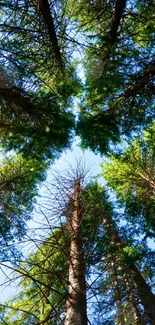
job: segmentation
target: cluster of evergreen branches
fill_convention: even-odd
[[[150,243],[155,239],[155,122],[154,118],[155,80],[155,0],[1,0],[0,7],[0,134],[1,159],[0,164],[0,261],[2,270],[6,267],[12,271],[19,284],[19,292],[13,299],[0,305],[0,321],[2,325],[26,325],[30,324],[45,325],[55,324],[76,325],[98,324],[125,325],[155,325],[154,250]],[[50,186],[46,184],[50,193],[42,205],[47,209],[39,209],[44,220],[39,229],[39,239],[28,231],[27,221],[31,219],[36,196],[41,182],[45,180],[48,167],[71,145],[76,134],[80,137],[82,149],[88,148],[106,158],[102,166],[102,177],[107,185],[103,186],[89,176],[87,180],[88,170],[78,162],[77,167],[68,169],[67,173],[55,175]],[[35,245],[34,252],[27,256],[15,247],[28,240]],[[83,76],[81,79],[80,68]]]

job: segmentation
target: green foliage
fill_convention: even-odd
[[[101,154],[106,153],[110,150],[110,144],[112,143],[116,143],[120,141],[120,137],[119,130],[116,118],[113,114],[105,114],[100,110],[96,110],[96,112],[92,113],[88,111],[86,107],[82,107],[82,113],[80,114],[77,126],[77,135],[78,135],[82,137],[82,141],[81,143],[83,148],[85,148],[85,149],[89,147],[96,153],[100,152]]]
[[[115,322],[117,318],[117,313],[115,303],[116,297],[115,288],[115,284],[117,277],[119,282],[119,288],[121,291],[121,297],[127,317],[129,313],[125,306],[129,301],[128,295],[129,289],[126,285],[126,276],[129,274],[125,271],[135,262],[143,261],[144,255],[144,248],[134,240],[134,234],[130,234],[129,229],[126,229],[128,239],[123,249],[118,243],[118,239],[115,234],[115,230],[123,236],[123,232],[117,225],[115,221],[116,215],[114,214],[112,205],[109,201],[105,188],[95,182],[91,182],[82,189],[80,198],[81,202],[81,209],[83,214],[82,223],[82,230],[83,244],[86,272],[86,277],[88,281],[87,293],[88,297],[93,297],[93,301],[98,301],[90,309],[95,312],[94,316],[88,316],[92,323],[102,324]],[[51,236],[37,247],[37,251],[33,253],[25,260],[18,263],[17,271],[17,275],[21,275],[20,290],[16,297],[11,301],[6,302],[0,313],[1,320],[1,324],[16,324],[20,325],[35,324],[61,324],[65,318],[67,290],[68,290],[68,269],[69,261],[70,229],[69,221],[52,232]],[[149,263],[147,263],[147,270],[143,270],[146,278],[151,278],[151,269]],[[134,294],[137,300],[137,292],[132,288]],[[88,306],[88,313],[91,311]],[[65,209],[62,214],[65,215]]]
[[[74,125],[74,117],[70,109],[73,104],[73,98],[80,90],[80,82],[75,72],[75,64],[66,60],[67,51],[65,47],[66,43],[64,39],[65,35],[67,19],[63,21],[64,9],[64,4],[60,1],[48,6],[48,1],[32,3],[29,1],[18,1],[18,3],[9,0],[2,4],[2,23],[0,27],[2,38],[2,43],[1,72],[3,77],[0,83],[0,144],[7,150],[13,149],[21,153],[26,157],[30,156],[41,161],[50,160],[52,161],[59,156],[62,151],[70,146],[72,140]],[[47,16],[50,15],[53,22],[53,37],[50,36],[49,20],[45,18],[42,11],[45,3],[47,6]],[[59,12],[58,16],[54,13]]]
[[[7,0],[1,7],[1,13],[3,24],[1,25],[2,39],[2,50],[10,62],[21,71],[23,71],[28,78],[28,76],[35,77],[41,70],[42,75],[47,71],[58,74],[62,73],[62,66],[66,66],[66,46],[65,36],[67,20],[63,21],[64,9],[64,5],[62,1],[58,1],[52,5],[50,3],[50,8],[48,9],[47,1],[37,3],[37,1],[31,2],[26,0],[24,1],[14,1]],[[47,20],[43,12],[44,3],[47,10],[46,12]],[[51,16],[49,23],[49,15]],[[50,31],[50,26],[51,28],[51,34]]]
[[[110,202],[105,188],[94,181],[86,186],[81,195],[82,197],[82,202],[87,202],[88,215],[86,215],[83,221],[83,231],[86,238],[84,236],[84,244],[86,240],[85,252],[89,252],[89,259],[86,254],[85,257],[89,267],[87,271],[89,275],[89,282],[90,280],[92,271],[93,277],[91,288],[92,292],[95,293],[97,303],[92,305],[95,317],[91,319],[92,323],[103,324],[108,324],[116,323],[118,319],[118,314],[116,308],[116,303],[117,299],[121,299],[125,318],[129,317],[131,322],[133,319],[133,310],[131,314],[130,313],[129,303],[132,306],[129,296],[130,292],[131,291],[136,300],[137,298],[137,294],[133,287],[132,276],[130,278],[130,265],[144,261],[145,256],[149,253],[146,247],[145,252],[144,251],[144,243],[137,243],[134,237],[136,234],[130,233],[129,227],[118,226],[117,220],[121,221],[121,216],[114,213],[112,205]],[[139,319],[141,316],[141,311],[139,311]],[[142,273],[145,274],[147,268]],[[115,291],[119,290],[119,297],[117,292]],[[92,243],[88,245],[87,241]],[[137,301],[137,310],[139,307]],[[148,277],[148,272],[146,277]]]
[[[108,217],[113,213],[113,209],[111,204],[108,199],[108,196],[104,187],[99,185],[97,182],[90,182],[84,189],[81,193],[81,202],[84,216],[82,226],[82,232],[84,249],[84,253],[86,265],[88,269],[92,266],[97,264],[100,260],[103,253],[104,253],[105,247],[103,244],[104,240],[104,231],[103,224],[104,212]],[[89,273],[88,276],[89,278]]]
[[[44,171],[46,166],[45,163],[39,163],[34,160],[28,160],[19,156],[12,156],[14,157],[6,158],[1,161],[0,170],[0,197],[1,195],[0,204],[0,235],[1,255],[1,259],[3,254],[10,254],[6,244],[7,243],[15,238],[22,238],[26,228],[25,222],[30,218],[30,212],[32,211],[33,205],[35,201],[35,197],[37,193],[37,189],[39,182],[44,180],[45,176],[45,172]]]
[[[86,49],[84,60],[85,75],[86,77],[84,97],[80,106],[80,111],[77,132],[81,137],[83,147],[90,147],[93,151],[106,154],[110,144],[116,144],[124,134],[127,137],[133,136],[137,130],[150,123],[154,118],[154,79],[155,75],[154,62],[154,27],[153,10],[153,1],[147,3],[139,2],[132,3],[127,1],[117,1],[115,5],[111,2],[106,1],[102,1],[91,3],[86,1],[80,2],[79,7],[85,8],[84,13],[78,12],[79,24],[84,32],[86,31],[88,45]]]
[[[108,0],[90,1],[86,0],[50,1],[5,0],[2,4],[0,13],[2,22],[0,26],[1,42],[1,64],[0,73],[4,77],[0,81],[0,144],[5,151],[14,150],[18,155],[7,159],[0,165],[0,233],[1,257],[7,256],[6,244],[23,236],[25,232],[25,223],[29,218],[37,192],[37,184],[45,178],[45,170],[54,159],[59,157],[60,153],[70,146],[75,132],[81,137],[81,143],[84,148],[90,147],[94,152],[108,155],[114,149],[114,145],[126,139],[137,136],[137,131],[144,131],[141,138],[136,138],[122,153],[110,155],[110,161],[103,165],[103,175],[109,187],[115,191],[119,200],[119,207],[125,208],[124,215],[125,227],[121,222],[121,214],[115,213],[104,188],[96,183],[88,184],[81,193],[81,202],[84,215],[82,221],[82,236],[87,278],[93,282],[88,289],[88,296],[95,292],[97,304],[100,310],[92,321],[104,324],[118,324],[119,315],[117,315],[116,306],[119,297],[126,313],[125,322],[132,321],[128,308],[128,302],[132,306],[129,295],[131,291],[138,307],[140,306],[137,291],[131,284],[127,288],[126,269],[136,263],[149,283],[153,284],[153,256],[147,247],[146,236],[154,237],[155,211],[154,199],[155,143],[154,104],[155,87],[154,28],[154,0],[144,1]],[[68,252],[70,232],[69,224],[62,224],[62,229],[55,231],[47,241],[39,246],[38,251],[18,266],[18,273],[22,275],[20,286],[21,291],[14,301],[9,302],[8,307],[0,309],[1,324],[5,325],[52,324],[60,324],[64,322],[69,256]],[[72,108],[74,96],[81,96],[78,119],[76,127]],[[79,62],[83,64],[85,85],[83,89],[75,72]],[[116,296],[116,289],[121,292],[120,296]],[[95,271],[98,280],[94,283]],[[137,234],[143,236],[137,240]]]
[[[125,254],[125,261],[126,259],[127,263],[131,263],[136,262],[140,259],[141,255],[141,247],[139,246],[134,247],[128,246],[127,246],[123,248],[124,256]]]
[[[70,113],[65,111],[56,101],[52,93],[48,92],[48,93],[39,92],[38,94],[31,94],[31,97],[27,95],[9,90],[5,90],[3,104],[1,107],[1,114],[3,114],[3,118],[0,123],[1,133],[1,145],[7,150],[15,149],[23,153],[25,157],[29,156],[39,160],[53,159],[65,148],[69,145],[72,129],[74,124],[73,119],[73,115]]]
[[[154,136],[154,129],[155,125],[153,123],[152,127],[146,129],[143,134],[142,139],[138,138],[125,150],[124,154],[120,155],[112,155],[110,161],[102,165],[103,169],[103,175],[107,182],[110,187],[115,190],[122,203],[126,203],[125,204],[126,213],[133,217],[139,217],[142,215],[145,219],[148,225],[149,226],[154,227],[154,185],[155,187],[154,178],[155,163]]]
[[[5,307],[1,308],[3,311],[3,317],[0,324],[16,324],[20,325],[35,324],[44,324],[48,325],[52,323],[56,325],[61,324],[63,319],[63,315],[65,308],[65,300],[67,288],[66,286],[68,273],[67,269],[68,263],[68,244],[69,246],[68,235],[61,229],[56,229],[48,240],[41,244],[36,252],[30,255],[26,261],[20,263],[17,270],[17,274],[21,274],[20,290],[16,297],[12,301],[8,301]]]

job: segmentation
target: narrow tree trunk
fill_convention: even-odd
[[[136,265],[132,264],[130,268],[133,281],[137,291],[137,293],[144,307],[145,313],[148,317],[150,320],[150,324],[153,325],[155,324],[155,295],[151,292],[150,288],[137,268]]]
[[[70,255],[69,275],[68,298],[66,304],[66,320],[65,325],[87,325],[86,302],[86,294],[85,271],[85,267],[83,255],[82,241],[81,230],[81,226],[82,218],[80,208],[80,179],[75,182],[74,198],[74,202],[73,211],[70,222],[71,224],[71,232]]]
[[[124,310],[121,298],[121,296],[119,288],[119,284],[117,280],[115,280],[114,285],[115,283],[115,288],[116,300],[117,310],[118,318],[117,316],[118,320],[118,325],[125,325]]]
[[[124,311],[124,307],[123,307],[121,294],[120,290],[120,286],[118,276],[117,266],[116,257],[115,255],[112,255],[112,269],[114,276],[114,287],[115,297],[117,309],[117,313],[118,325],[125,325]]]
[[[64,66],[61,53],[60,50],[57,37],[53,19],[50,8],[49,1],[47,0],[38,0],[38,10],[41,14],[46,28],[52,45],[52,48],[55,54],[55,57],[63,73],[64,73]]]
[[[128,309],[130,313],[130,315],[129,320],[130,324],[137,325],[147,325],[145,320],[139,309],[139,298],[138,300],[135,296],[135,291],[133,287],[132,278],[130,280],[130,278],[127,273],[125,276],[125,284],[127,289],[128,303]]]
[[[155,295],[152,293],[150,288],[134,263],[129,263],[131,264],[126,264],[126,271],[131,278],[136,289],[139,298],[144,307],[144,310],[146,315],[149,319],[150,320],[150,324],[153,325],[155,324]],[[122,261],[124,256],[122,250],[125,246],[125,244],[120,238],[114,222],[111,218],[107,217],[109,218],[104,217],[103,221],[105,225],[105,229],[109,237],[111,237],[113,240],[117,249],[122,257]]]
[[[114,19],[113,19],[111,28],[110,33],[111,38],[114,44],[116,42],[118,31],[123,14],[124,10],[125,10],[126,4],[127,1],[125,0],[116,0],[115,2],[115,6]]]
[[[132,292],[130,291],[129,295],[129,299],[131,304],[131,309],[132,317],[134,321],[134,325],[146,325],[146,323],[142,316],[141,315],[136,301],[134,296]]]

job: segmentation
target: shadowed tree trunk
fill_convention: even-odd
[[[119,287],[119,283],[117,279],[114,281],[115,287],[116,303],[117,307],[118,321],[118,325],[125,325],[124,310],[123,303],[122,305],[121,295]]]
[[[87,325],[86,302],[86,294],[85,271],[85,267],[83,255],[82,241],[81,228],[82,217],[80,205],[80,179],[75,181],[73,203],[73,211],[70,216],[71,237],[70,250],[69,278],[68,283],[69,281],[68,288],[68,298],[66,304],[66,320],[65,325]]]
[[[126,5],[126,0],[116,0],[115,5],[115,11],[113,19],[112,24],[110,31],[110,35],[113,42],[114,43],[116,42],[118,31],[120,24],[121,18],[122,20],[123,13],[125,9]]]
[[[141,273],[133,262],[129,262],[131,263],[124,266],[126,267],[126,271],[130,277],[130,279],[132,279],[134,287],[135,287],[139,298],[144,307],[145,315],[149,318],[150,322],[151,325],[155,325],[155,296],[151,291],[149,286],[146,282]],[[106,232],[108,236],[109,237],[113,239],[114,243],[117,248],[117,250],[120,254],[120,257],[122,254],[122,262],[124,257],[123,251],[122,251],[125,246],[125,244],[120,238],[114,222],[111,217],[106,218],[105,215],[103,221],[104,223]]]
[[[137,303],[134,296],[132,292],[130,290],[129,297],[131,304],[131,309],[132,315],[134,322],[135,325],[147,325],[145,320],[143,318],[141,314],[140,313],[139,309],[137,305]]]
[[[116,257],[113,253],[112,256],[112,271],[114,278],[113,282],[114,284],[114,291],[116,304],[117,310],[117,324],[120,325],[127,325],[125,324],[124,311],[124,307],[122,303],[122,299],[120,287],[119,277],[117,267],[118,267],[117,264]]]
[[[127,289],[128,303],[128,309],[130,317],[129,318],[129,324],[138,325],[147,325],[146,319],[145,318],[141,313],[139,307],[139,298],[138,300],[135,296],[135,292],[134,287],[132,281],[132,277],[130,280],[130,275],[126,274],[125,277],[125,284]]]
[[[52,48],[55,54],[55,57],[57,61],[62,72],[64,72],[64,66],[61,51],[60,53],[60,48],[59,46],[57,37],[56,32],[52,15],[50,8],[49,1],[47,0],[38,0],[38,10],[42,17],[44,22],[45,27],[47,31],[49,38],[51,42]]]

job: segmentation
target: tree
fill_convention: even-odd
[[[71,111],[73,96],[79,92],[80,84],[75,72],[74,65],[66,61],[65,52],[62,48],[62,41],[66,26],[67,20],[63,21],[64,10],[64,6],[61,1],[54,4],[50,1],[9,1],[2,3],[1,19],[2,17],[1,32],[1,41],[2,46],[0,75],[3,77],[0,81],[0,110],[1,114],[0,123],[1,137],[0,139],[1,143],[6,150],[15,150],[27,156],[30,155],[41,160],[47,160],[57,158],[62,151],[70,146],[72,140],[74,125],[74,117]],[[49,27],[53,24],[53,32]],[[65,70],[65,74],[61,72]]]
[[[66,33],[67,17],[64,18],[65,4],[61,1],[54,2],[47,0],[43,1],[39,0],[33,1],[26,0],[22,1],[8,1],[2,3],[2,14],[1,12],[2,20],[1,28],[2,36],[1,34],[2,42],[2,57],[12,63],[21,70],[23,69],[26,73],[36,75],[40,71],[48,71],[49,68],[53,72],[61,73],[65,71],[66,60],[65,33]]]
[[[44,0],[39,0],[37,4],[37,8],[38,12],[41,16],[44,23],[46,29],[48,33],[49,37],[52,47],[52,49],[54,52],[56,60],[60,67],[62,72],[64,72],[64,64],[62,59],[62,55],[60,51],[60,50],[56,33],[55,29],[54,22],[51,11],[50,6],[50,4],[48,0],[42,1]],[[61,1],[60,4],[61,6]]]
[[[54,200],[52,210],[57,217],[59,231],[55,231],[38,247],[42,254],[37,253],[31,258],[18,264],[16,260],[12,270],[17,265],[17,272],[24,277],[23,303],[18,295],[17,300],[10,314],[6,308],[2,308],[3,322],[47,324],[51,322],[60,324],[66,321],[66,325],[75,323],[84,324],[92,322],[127,325],[129,321],[135,325],[151,324],[155,323],[153,283],[154,256],[147,242],[148,237],[154,237],[154,109],[153,103],[155,92],[154,82],[155,72],[154,39],[154,0],[145,1],[107,0],[92,1],[10,0],[2,2],[0,32],[1,41],[0,96],[0,142],[5,151],[14,150],[18,157],[9,159],[1,169],[2,179],[0,185],[3,200],[1,204],[2,234],[6,244],[24,231],[23,221],[27,219],[33,204],[33,198],[37,188],[37,182],[43,180],[46,169],[63,150],[69,147],[75,132],[80,135],[83,148],[90,147],[93,151],[108,155],[110,150],[113,154],[111,158],[113,163],[109,162],[104,165],[104,174],[109,186],[116,191],[120,208],[125,210],[116,212],[118,201],[111,205],[105,190],[96,183],[83,185],[83,175],[69,173],[66,177],[55,177],[58,181],[53,194]],[[83,64],[84,73],[83,90],[80,100],[80,112],[75,126],[73,110],[73,96],[80,93],[80,83],[76,75],[79,62]],[[117,152],[112,144],[121,143],[122,139],[128,141],[135,138],[124,151]],[[49,250],[44,247],[52,241],[50,261],[48,257]],[[53,290],[49,289],[49,273],[54,283]],[[96,306],[94,319],[91,314],[93,309],[92,305],[95,300]],[[64,277],[63,287],[58,274],[61,268],[60,274]],[[137,139],[138,131],[144,131],[141,139]],[[17,313],[17,308],[23,304],[25,309]],[[62,251],[57,252],[57,244],[61,245]],[[26,309],[25,304],[29,298],[30,304]],[[59,258],[65,264],[60,268]],[[64,241],[67,237],[67,244],[64,248]],[[55,263],[55,274],[52,268]],[[82,53],[79,59],[78,51]],[[43,282],[44,270],[46,275]]]
[[[65,314],[66,324],[76,322],[79,320],[79,324],[87,324],[86,307],[86,270],[92,262],[93,258],[93,248],[97,234],[95,228],[95,224],[97,229],[101,221],[93,219],[97,216],[93,215],[92,205],[89,209],[89,203],[85,198],[85,191],[83,194],[83,174],[79,172],[79,176],[77,182],[72,175],[67,173],[68,177],[57,175],[56,182],[53,186],[57,189],[57,193],[53,190],[54,196],[59,203],[57,210],[57,217],[62,218],[61,228],[54,230],[49,239],[39,246],[37,253],[32,255],[27,261],[17,263],[17,274],[22,275],[21,286],[21,292],[13,302],[9,302],[3,307],[1,316],[4,322],[15,322],[27,324],[30,321],[43,323],[47,324],[52,321],[58,323],[63,323]],[[91,231],[91,226],[94,222],[94,232]],[[53,205],[54,212],[56,203],[54,200]],[[42,313],[38,312],[43,305]],[[89,240],[93,239],[92,244]],[[66,215],[66,221],[63,220]],[[29,299],[29,304],[26,303]],[[81,185],[79,186],[79,179]]]
[[[115,215],[112,211],[112,206],[105,206],[104,202],[105,198],[104,189],[97,184],[91,186],[88,195],[91,195],[92,203],[95,206],[94,213],[97,216],[102,216],[103,228],[101,231],[103,232],[102,239],[102,245],[105,245],[104,250],[102,250],[102,254],[99,261],[99,268],[101,271],[101,279],[99,276],[99,285],[101,285],[102,281],[103,272],[108,272],[108,275],[111,269],[112,271],[112,285],[108,281],[108,286],[105,290],[105,292],[111,289],[111,285],[113,288],[111,294],[114,294],[114,301],[117,301],[116,296],[116,289],[117,291],[117,297],[118,295],[118,285],[121,289],[121,296],[129,301],[129,294],[134,300],[134,296],[139,298],[142,305],[144,306],[145,314],[148,318],[152,325],[154,321],[154,303],[155,297],[140,271],[137,266],[137,262],[140,261],[142,265],[142,259],[146,255],[140,252],[138,246],[132,247],[129,236],[126,241],[119,233],[119,229],[115,220],[117,220]],[[107,303],[107,296],[104,302]],[[119,285],[118,283],[118,273],[119,275]],[[138,311],[138,306],[136,303],[137,310]],[[109,309],[109,314],[111,312]],[[113,284],[114,282],[115,286]],[[98,291],[100,290],[96,289]]]
[[[29,257],[25,260],[21,261],[18,265],[16,272],[17,277],[20,277],[20,290],[16,297],[12,301],[8,301],[5,305],[1,307],[1,323],[25,325],[30,324],[52,324],[63,324],[65,307],[65,302],[67,290],[67,274],[69,243],[68,233],[64,234],[63,230],[59,228],[56,228],[47,240],[39,245],[35,253],[31,253]]]
[[[85,148],[89,147],[94,151],[105,155],[110,149],[112,144],[119,142],[124,137],[134,136],[136,131],[146,125],[150,124],[154,117],[154,75],[155,77],[154,62],[153,37],[154,24],[148,22],[148,17],[152,18],[153,12],[153,2],[135,2],[134,5],[128,1],[115,1],[115,3],[107,1],[101,1],[90,4],[89,0],[79,4],[80,9],[77,12],[79,23],[81,28],[86,34],[88,45],[85,52],[84,64],[86,79],[84,97],[80,105],[80,110],[79,119],[77,127],[77,134],[81,136],[82,140],[82,146]],[[82,15],[80,11],[85,8]]]
[[[134,142],[129,145],[121,155],[117,154],[111,155],[111,160],[108,162],[102,165],[103,169],[103,173],[104,177],[107,181],[108,186],[115,190],[117,195],[121,202],[121,204],[125,204],[125,212],[134,221],[135,218],[141,218],[142,224],[147,235],[151,234],[150,229],[154,229],[154,188],[155,184],[154,179],[154,170],[155,166],[154,155],[154,129],[155,125],[153,123],[152,127],[147,128],[143,133],[141,137],[136,138]]]
[[[1,130],[1,143],[7,151],[14,149],[26,156],[40,160],[40,161],[47,160],[56,158],[62,150],[68,146],[71,141],[71,133],[73,128],[74,122],[73,116],[70,112],[66,112],[56,101],[52,93],[49,92],[48,94],[41,92],[38,94],[25,94],[16,90],[14,91],[10,89],[3,89],[1,92],[1,96],[3,103],[1,107],[1,111],[3,118],[1,118],[0,126]]]
[[[87,184],[85,187],[78,188],[81,192],[77,194],[77,184],[74,179],[70,182],[69,176],[66,180],[64,176],[59,179],[58,191],[55,197],[61,199],[59,209],[59,216],[63,216],[61,227],[53,231],[49,239],[44,241],[38,248],[37,252],[32,254],[28,260],[19,263],[17,270],[18,274],[22,275],[21,282],[25,285],[21,287],[21,292],[17,297],[17,301],[9,302],[2,309],[1,317],[6,321],[22,323],[22,325],[25,320],[25,324],[33,320],[34,324],[38,322],[45,324],[49,322],[64,323],[66,317],[66,323],[73,319],[73,315],[81,315],[81,323],[85,321],[83,314],[83,309],[78,304],[78,295],[81,295],[81,302],[87,291],[87,306],[88,318],[93,323],[105,323],[110,321],[119,322],[121,316],[123,311],[125,325],[130,321],[135,325],[140,324],[147,324],[143,315],[141,304],[143,305],[150,320],[152,319],[153,302],[154,296],[135,263],[143,259],[144,253],[142,255],[135,241],[133,247],[128,237],[127,243],[122,239],[118,233],[119,229],[114,222],[115,216],[104,189],[96,183]],[[98,301],[96,310],[97,320],[89,315],[89,296]],[[80,199],[80,211],[82,218],[78,228],[77,225],[79,216],[73,214],[79,207],[79,197]],[[83,280],[90,279],[84,290]],[[82,242],[81,251],[77,252],[77,248]],[[79,277],[79,264],[81,267],[82,276]],[[100,315],[99,306],[103,316]],[[67,184],[73,185],[67,188]],[[62,191],[65,185],[65,192]],[[20,309],[18,314],[16,309]],[[75,273],[77,276],[74,281]],[[55,212],[55,204],[53,208]],[[66,222],[64,217],[66,214]],[[5,318],[3,313],[6,313]],[[113,213],[113,220],[111,216]]]
[[[133,4],[129,1],[98,1],[93,3],[89,1],[80,1],[76,4],[72,1],[16,1],[8,1],[3,4],[2,21],[1,27],[2,31],[2,62],[6,68],[9,62],[14,67],[16,76],[16,87],[25,90],[30,87],[42,84],[53,90],[58,94],[57,81],[66,89],[65,84],[72,86],[72,92],[76,77],[73,71],[74,53],[74,48],[84,53],[83,58],[86,80],[83,98],[77,128],[77,134],[81,136],[83,147],[88,147],[105,154],[109,149],[111,143],[119,142],[122,136],[133,136],[136,129],[142,127],[146,124],[150,124],[154,117],[153,101],[154,97],[154,78],[155,74],[153,45],[154,39],[154,14],[153,1],[137,1]],[[78,42],[81,35],[82,42]],[[61,71],[65,71],[65,75]]]
[[[12,156],[6,157],[1,161],[0,170],[0,197],[1,195],[0,204],[0,223],[1,221],[0,232],[1,260],[6,259],[14,252],[14,249],[9,249],[9,244],[10,240],[13,243],[15,239],[20,239],[24,234],[26,230],[26,221],[30,219],[30,212],[32,211],[33,205],[35,201],[35,196],[37,195],[38,185],[45,177],[45,163],[40,164],[34,160],[30,160],[25,159],[20,156]]]
[[[81,180],[80,178],[75,181],[73,197],[73,206],[68,216],[67,216],[70,220],[71,233],[70,250],[69,274],[68,285],[69,283],[68,290],[68,297],[66,305],[66,325],[75,325],[73,324],[85,325],[87,324],[86,303],[86,288],[85,271],[85,267],[83,253],[83,246],[81,226],[82,226],[82,216],[80,202],[80,186]]]

